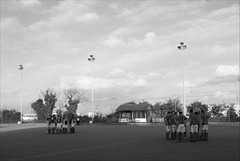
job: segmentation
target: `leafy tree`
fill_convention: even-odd
[[[4,123],[17,123],[20,119],[20,117],[21,113],[16,111],[17,110],[7,110],[5,109],[0,112],[2,112],[1,117],[2,115],[1,122]]]
[[[36,113],[39,120],[46,120],[47,114],[46,106],[44,104],[42,99],[38,99],[37,101],[32,103],[31,106],[31,107],[35,112]]]
[[[73,113],[72,113],[69,111],[65,111],[63,114],[64,117],[67,117],[68,120],[71,120],[77,117],[77,115]]]
[[[43,93],[44,95],[44,99],[47,112],[47,114],[52,114],[54,107],[55,109],[56,100],[57,102],[56,93],[52,90],[47,90]]]
[[[44,99],[44,102],[43,99],[38,99],[35,103],[34,101],[31,105],[31,108],[35,111],[37,115],[39,120],[46,120],[47,116],[47,115],[52,114],[54,107],[55,109],[56,100],[57,102],[56,93],[52,90],[54,89],[48,89],[45,91],[41,91],[41,94]]]
[[[169,98],[169,99],[162,103],[163,102],[157,102],[153,107],[153,113],[158,117],[164,117],[168,111],[175,111],[175,107],[176,108],[176,112],[182,111],[182,105],[179,99],[173,99]]]
[[[211,109],[210,113],[211,112],[213,116],[218,117],[222,117],[223,115],[223,111],[227,109],[228,108],[226,104],[227,103],[222,103],[224,104],[211,104],[212,109]]]
[[[208,105],[201,103],[203,102],[196,101],[192,103],[188,106],[187,107],[188,112],[191,108],[193,111],[202,111],[202,110],[206,112],[208,111]]]
[[[229,108],[227,112],[227,115],[230,120],[230,122],[232,122],[236,120],[237,116],[237,114],[234,108],[232,107],[234,106],[229,106],[231,107],[227,107]]]
[[[61,118],[63,115],[63,111],[60,109],[59,108],[56,112],[58,116],[59,115]]]

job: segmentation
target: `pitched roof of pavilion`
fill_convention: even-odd
[[[152,105],[150,104],[123,104],[119,106],[116,110],[116,112],[125,111],[145,111],[152,108]]]

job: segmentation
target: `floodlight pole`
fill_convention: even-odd
[[[186,115],[186,114],[187,110],[186,112],[185,101],[185,90],[184,75],[184,55],[182,52],[182,75],[183,89],[183,114]],[[184,50],[188,47],[183,43],[185,42],[180,42],[180,46],[178,46],[178,49],[180,50]]]
[[[101,115],[102,117],[103,104],[103,97],[101,95],[100,99],[101,97],[101,108],[100,113],[101,111]]]
[[[91,84],[92,90],[92,124],[93,122],[94,117],[93,106],[93,61],[96,59],[92,56],[94,55],[89,55],[91,56],[87,59],[91,62],[91,70],[92,82],[92,86]]]
[[[23,103],[23,65],[19,65],[19,66],[18,70],[19,69],[21,73],[21,87],[20,92],[21,90],[21,95],[20,110],[20,123],[22,124],[23,109],[22,105]]]

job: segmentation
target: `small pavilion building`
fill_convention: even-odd
[[[152,110],[153,106],[150,104],[146,103],[142,103],[138,104],[123,104],[119,106],[116,110],[116,112],[118,116],[118,121],[121,122],[151,122],[152,120]]]

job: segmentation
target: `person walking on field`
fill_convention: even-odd
[[[208,130],[209,126],[208,123],[209,115],[204,112],[206,111],[201,111],[202,115],[201,114],[202,123],[202,127],[201,140],[206,141],[208,141]]]
[[[176,121],[177,120],[178,127],[177,130],[178,141],[183,142],[183,141],[184,135],[183,137],[185,130],[185,125],[184,124],[187,119],[186,116],[184,116],[182,112],[179,112],[179,116],[178,114]]]

